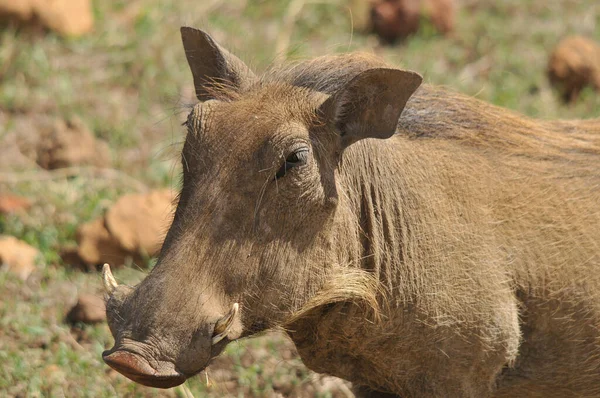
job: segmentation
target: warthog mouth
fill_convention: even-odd
[[[171,361],[154,359],[151,354],[144,355],[144,351],[148,351],[149,347],[145,343],[128,339],[124,339],[120,341],[115,341],[115,345],[112,349],[104,351],[102,355],[104,362],[112,368],[128,378],[142,385],[159,388],[170,388],[182,384],[188,378],[200,373],[206,366],[209,358],[204,362],[196,366],[184,361],[178,365]],[[235,301],[228,313],[217,319],[209,321],[209,330],[212,330],[212,335],[208,334],[206,337],[200,336],[198,340],[205,343],[204,348],[209,354],[215,350],[220,350],[230,341],[230,333],[236,321],[239,321],[239,304]],[[113,276],[109,264],[104,264],[102,272],[103,283],[108,297],[112,297],[120,287]]]
[[[104,362],[112,368],[128,378],[140,384],[151,387],[160,388],[170,388],[182,384],[187,380],[187,376],[178,371],[173,363],[165,361],[156,361],[153,366],[146,360],[138,354],[125,350],[121,349],[116,351],[110,350],[104,351],[102,355]]]

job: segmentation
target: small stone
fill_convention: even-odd
[[[390,43],[398,39],[403,39],[417,32],[419,28],[420,20],[420,0],[381,0],[376,2],[372,5],[371,16],[373,29],[382,41]]]
[[[100,296],[89,294],[80,294],[76,305],[71,309],[67,315],[67,322],[74,323],[80,322],[90,324],[104,322],[106,319],[106,310],[104,301]]]
[[[79,36],[92,30],[94,24],[92,8],[89,0],[0,0],[0,19],[27,25],[42,26],[65,36]]]
[[[34,13],[34,0],[0,0],[0,17],[4,20],[15,20],[20,22],[32,20]]]
[[[129,252],[121,247],[119,243],[109,232],[106,228],[103,218],[99,218],[88,223],[82,225],[78,228],[76,239],[78,244],[77,253],[78,258],[86,265],[93,266],[107,262],[114,266],[119,266],[124,264],[127,257],[132,256]],[[64,260],[71,261],[77,261],[77,257],[67,250],[64,254],[70,256],[65,256]]]
[[[455,0],[425,0],[425,11],[437,31],[445,35],[450,34],[454,29],[455,23],[456,7]]]
[[[98,265],[101,263],[93,263],[95,264],[88,263],[81,258],[79,254],[79,248],[76,246],[67,246],[69,247],[64,247],[60,250],[59,255],[62,260],[64,264],[74,269],[78,269],[82,271],[91,272],[98,270]]]
[[[94,24],[92,8],[89,0],[37,0],[36,15],[44,26],[64,36],[78,36],[90,32],[93,28]]]
[[[173,202],[174,193],[169,189],[150,192],[146,194],[132,194],[121,197],[107,212],[105,217],[107,229],[123,248],[132,253],[137,253],[150,256],[156,255],[159,251],[171,221],[171,216],[173,209]]]
[[[159,251],[171,221],[174,193],[169,189],[153,191],[146,194],[131,194],[122,196],[106,213],[104,217],[82,225],[78,229],[76,238],[78,245],[76,251],[65,247],[60,255],[66,263],[89,270],[100,264],[107,263],[114,267],[118,267],[124,264],[129,257],[137,264],[143,263],[143,257],[156,255]]]
[[[39,254],[38,250],[30,245],[11,236],[0,236],[0,266],[7,269],[10,272],[16,275],[22,280],[26,280],[35,269],[36,259]]]
[[[415,33],[419,30],[421,17],[428,18],[437,31],[446,35],[454,30],[455,18],[455,0],[374,0],[371,5],[371,24],[372,28],[382,41],[389,43],[393,42],[398,39],[402,40]]]
[[[573,102],[578,98],[579,94],[584,87],[589,86],[600,92],[600,45],[589,39],[579,36],[569,36],[562,40],[551,53],[548,64],[548,75],[550,82],[560,90],[565,102]]]
[[[46,169],[54,169],[75,166],[85,166],[108,167],[110,164],[110,152],[106,142],[96,139],[90,130],[79,119],[75,118],[69,121],[58,120],[48,129],[40,134],[36,149],[37,155],[37,163],[42,167]]]
[[[21,210],[25,210],[31,206],[31,204],[29,200],[23,197],[18,196],[9,194],[0,194],[0,214],[8,214],[16,212]]]

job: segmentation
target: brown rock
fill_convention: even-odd
[[[21,130],[19,125],[13,132],[9,132],[4,134],[0,134],[0,148],[2,148],[2,154],[0,157],[0,169],[4,172],[16,172],[36,169],[38,166],[35,161],[35,153],[32,155],[25,152],[28,148],[30,137],[24,138],[29,134],[21,134],[22,131],[30,132],[32,129]],[[24,119],[16,115],[13,119],[17,125]],[[0,116],[0,124],[2,123],[1,114]]]
[[[28,209],[31,205],[30,201],[26,198],[14,195],[8,194],[0,194],[0,214],[7,214],[15,212],[20,210],[24,210]]]
[[[88,264],[80,257],[79,252],[79,248],[76,246],[72,247],[65,247],[60,249],[59,255],[63,262],[73,268],[79,269],[83,271],[95,271],[98,264]]]
[[[445,35],[449,34],[454,30],[456,9],[454,0],[425,0],[425,12],[430,19],[433,25],[437,30],[439,32]]]
[[[371,14],[373,30],[384,42],[393,42],[397,39],[402,39],[407,37],[412,34],[416,33],[419,27],[420,17],[420,0],[382,0],[373,4]]]
[[[123,265],[128,257],[131,256],[130,252],[122,248],[116,239],[109,233],[104,224],[104,218],[99,218],[79,227],[76,238],[78,245],[77,254],[83,263],[88,265],[93,266],[107,262],[114,266]],[[74,261],[75,257],[70,257],[68,261]]]
[[[13,273],[20,277],[22,280],[26,280],[35,269],[36,261],[39,251],[26,243],[11,236],[0,236],[0,264],[3,268],[6,267],[8,271]]]
[[[579,36],[571,36],[562,40],[553,51],[550,56],[548,66],[548,75],[551,82],[554,85],[561,91],[564,101],[569,102],[576,100],[581,90],[588,85],[600,91],[600,46],[592,40]]]
[[[102,167],[107,167],[110,163],[110,155],[108,146],[105,142],[96,139],[80,120],[76,118],[67,122],[60,120],[56,121],[53,127],[42,133],[37,144],[37,163],[42,167],[48,169],[53,169],[72,166],[87,165]]]
[[[120,245],[129,252],[152,256],[158,253],[171,220],[171,214],[173,210],[172,202],[174,195],[171,190],[162,190],[144,194],[132,194],[121,197],[108,211],[105,217],[107,229]]]
[[[77,266],[81,263],[89,270],[94,269],[96,265],[102,264],[106,262],[117,267],[124,264],[127,258],[132,258],[134,262],[141,263],[144,256],[152,256],[158,253],[169,225],[173,208],[172,201],[174,194],[171,190],[160,190],[144,194],[131,194],[122,196],[106,213],[104,217],[82,225],[78,230],[77,235],[78,249],[74,252],[68,249],[63,250],[62,257],[65,262]]]
[[[455,11],[455,0],[374,0],[371,7],[371,21],[374,32],[385,42],[393,42],[398,39],[403,39],[417,32],[420,25],[420,20],[422,16],[428,17],[431,21],[434,27],[442,34],[448,34],[454,29]]]
[[[94,23],[90,0],[37,0],[36,14],[38,18],[44,26],[61,34],[67,36],[78,36],[90,32],[93,28]]]
[[[77,303],[69,312],[66,317],[68,322],[73,323],[82,322],[88,324],[103,322],[106,320],[106,309],[104,300],[98,296],[90,294],[80,294]]]
[[[90,0],[0,0],[0,19],[12,21],[22,24],[37,25],[41,25],[62,35],[69,36],[76,36],[92,31],[94,23]]]
[[[32,19],[34,14],[34,0],[0,0],[0,15],[1,19],[16,20],[20,22],[24,21],[28,21]]]

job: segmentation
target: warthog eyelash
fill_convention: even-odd
[[[293,152],[286,158],[284,162],[275,175],[274,180],[281,178],[286,175],[287,171],[295,167],[303,165],[307,163],[309,150],[305,147],[301,147],[303,148],[298,149]]]

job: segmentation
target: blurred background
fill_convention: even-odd
[[[211,397],[352,397],[348,384],[338,379],[312,373],[303,366],[290,343],[278,332],[233,344],[203,373],[174,390],[155,390],[136,385],[103,365],[100,353],[114,343],[104,319],[103,295],[97,266],[109,261],[120,283],[136,284],[149,270],[168,224],[180,171],[179,155],[184,137],[182,123],[195,99],[192,80],[178,34],[181,24],[201,28],[259,72],[272,63],[356,50],[374,52],[396,66],[421,72],[426,83],[440,85],[540,119],[600,117],[600,2],[589,0],[183,0],[0,0],[0,364],[0,396],[19,397],[116,397],[152,396]]]

